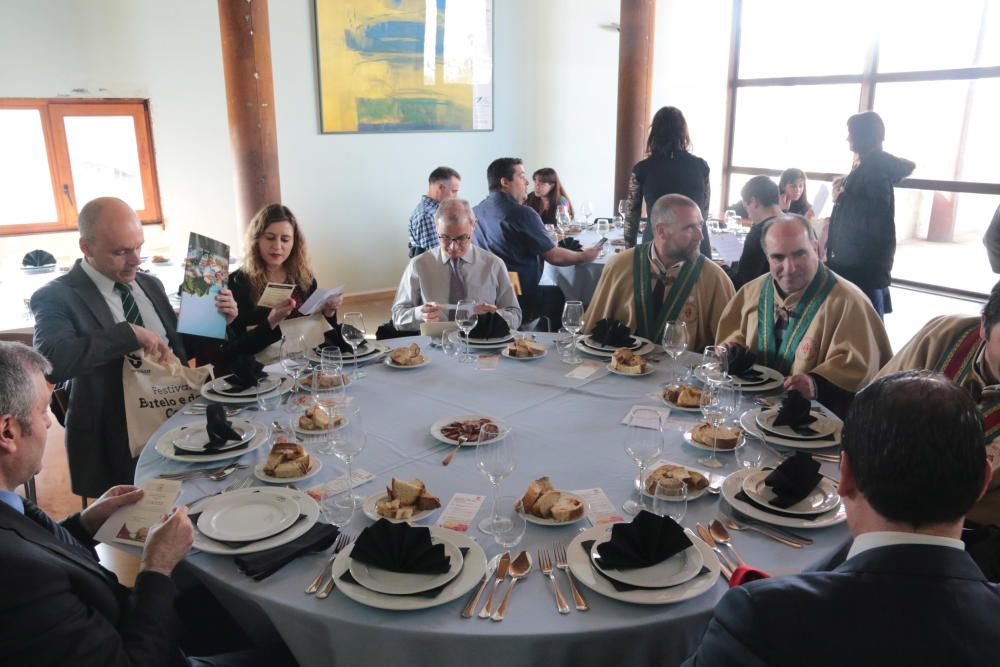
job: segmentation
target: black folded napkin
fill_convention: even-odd
[[[681,552],[692,544],[681,526],[669,517],[660,517],[643,509],[630,523],[617,523],[613,525],[611,539],[598,547],[597,551],[600,557],[600,568],[622,570],[651,567]]]
[[[404,594],[409,597],[435,598],[443,592],[445,588],[455,580],[453,579],[434,588],[410,594]],[[351,574],[348,568],[339,579],[344,582],[361,586]],[[464,547],[459,549],[464,559],[470,548]],[[464,560],[463,561],[464,568]]]
[[[267,377],[267,373],[264,372],[263,365],[259,362],[251,355],[239,355],[234,360],[231,366],[231,375],[226,378],[226,382],[230,385],[230,391],[238,392],[246,390],[257,385],[258,381]]]
[[[727,367],[730,374],[744,380],[753,381],[760,380],[764,377],[761,372],[753,369],[753,367],[756,362],[756,355],[747,348],[741,345],[732,345],[727,348],[728,358],[728,363]]]
[[[25,254],[22,260],[21,267],[36,267],[50,265],[56,263],[56,258],[50,253],[40,249],[36,249]]]
[[[509,336],[510,332],[510,328],[506,321],[497,313],[485,313],[479,315],[476,326],[469,332],[469,338],[482,340],[500,338]]]
[[[206,428],[209,440],[205,448],[207,450],[217,450],[228,442],[241,440],[241,436],[232,428],[231,424],[226,415],[225,407],[220,404],[209,404],[206,410],[206,415],[207,421]]]
[[[635,339],[631,337],[631,331],[626,325],[614,319],[606,318],[597,322],[594,328],[591,332],[591,338],[596,342],[606,346],[615,347],[630,347],[636,343]]]
[[[807,399],[797,390],[791,390],[782,400],[773,426],[788,426],[801,435],[813,435],[818,433],[808,426],[817,420],[811,413],[811,402]]]
[[[664,590],[689,583],[698,577],[711,571],[703,566],[697,575],[690,580],[676,584],[672,586],[660,587],[648,587],[629,584],[615,579],[609,576],[596,567],[593,568],[596,573],[611,584],[616,591],[621,592],[625,592],[639,590]],[[584,540],[579,544],[587,556],[589,561],[591,557],[591,550],[594,540]]]
[[[324,342],[318,346],[317,350],[321,350],[328,347],[335,347],[344,353],[352,353],[352,346],[344,340],[339,327],[335,326],[324,333]],[[363,345],[358,348],[363,347]]]
[[[449,571],[451,564],[443,544],[431,544],[430,528],[412,526],[406,523],[394,523],[382,518],[359,534],[352,549],[351,558],[381,569],[395,572],[419,574],[443,574]]]
[[[781,511],[769,505],[760,503],[756,501],[748,495],[742,489],[734,496],[738,500],[744,502],[766,513],[788,518],[801,519],[812,521],[827,513],[823,512],[812,514],[801,514]]]
[[[782,509],[787,508],[804,499],[814,490],[823,477],[819,472],[820,463],[814,460],[808,452],[798,451],[793,456],[788,458],[765,478],[765,485],[771,488],[776,496],[769,504]]]
[[[293,560],[305,553],[323,551],[329,548],[335,541],[339,533],[339,529],[331,525],[318,522],[300,537],[286,544],[256,553],[237,556],[234,559],[239,570],[257,581],[263,580]]]
[[[582,251],[583,247],[581,243],[576,239],[571,237],[566,237],[558,242],[558,246],[569,250],[576,251]]]

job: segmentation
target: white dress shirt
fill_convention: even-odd
[[[433,302],[443,305],[448,304],[451,275],[450,259],[444,248],[440,246],[423,253],[412,259],[405,270],[396,294],[392,310],[392,318],[395,327],[400,330],[417,330],[424,320],[421,308],[425,303]],[[466,297],[479,303],[483,303],[497,306],[499,315],[506,321],[512,330],[520,326],[522,315],[506,266],[502,260],[485,250],[471,244],[460,260],[459,269],[466,285]],[[454,313],[442,311],[441,320],[454,320]]]
[[[847,557],[849,559],[865,551],[876,548],[895,545],[910,545],[915,544],[952,547],[963,551],[965,547],[963,540],[938,536],[907,532],[887,531],[861,533],[855,538]]]
[[[94,283],[104,298],[116,323],[126,322],[121,295],[113,289],[115,282],[97,270],[84,258],[81,262],[81,267]],[[132,294],[141,315],[144,327],[158,334],[166,340],[166,330],[159,317],[151,301],[137,282],[125,283]]]

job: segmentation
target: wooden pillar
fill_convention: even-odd
[[[656,0],[621,0],[620,11],[620,29],[615,178],[615,201],[611,206],[616,207],[617,201],[626,197],[631,168],[644,156],[646,136],[652,115],[651,103]]]
[[[241,232],[245,230],[252,216],[267,203],[280,201],[280,190],[267,0],[218,0],[218,6],[231,143],[234,160],[238,227]]]

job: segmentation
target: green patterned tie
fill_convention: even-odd
[[[138,307],[128,287],[124,284],[115,282],[114,288],[119,294],[121,298],[126,321],[130,324],[143,326],[143,321]]]

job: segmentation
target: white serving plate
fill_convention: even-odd
[[[502,431],[507,429],[506,425],[496,418],[486,415],[463,415],[459,416],[447,417],[433,423],[430,428],[430,432],[433,437],[443,443],[453,445],[458,445],[459,440],[454,440],[445,436],[440,429],[453,422],[467,421],[487,418],[491,420],[501,428],[501,434],[497,438],[492,438],[485,442],[492,442],[504,439],[505,435]],[[470,441],[464,442],[463,446],[467,446],[474,447],[478,445],[478,441]]]
[[[242,555],[259,552],[289,543],[308,532],[318,520],[320,511],[318,503],[305,493],[283,487],[256,487],[275,493],[280,493],[293,498],[299,504],[300,514],[305,516],[300,521],[281,533],[237,548],[230,547],[215,541],[195,530],[194,548],[207,553],[222,555]],[[190,509],[191,513],[197,513],[211,499],[206,499],[193,504]],[[253,489],[244,489],[248,491]]]
[[[214,454],[175,454],[173,441],[183,435],[184,430],[192,428],[193,424],[177,427],[168,431],[159,437],[154,444],[155,451],[165,458],[176,461],[187,463],[211,463],[240,457],[259,448],[270,439],[270,427],[257,423],[253,423],[257,433],[250,442],[249,446],[243,449],[230,449]]]
[[[817,433],[810,435],[805,435],[798,433],[789,426],[775,426],[773,422],[777,419],[780,408],[776,407],[759,412],[754,420],[758,427],[769,434],[792,440],[812,440],[825,438],[835,433],[839,425],[839,421],[832,418],[816,408],[810,409],[810,415],[815,417],[815,421],[808,426]]]
[[[525,519],[530,523],[543,526],[561,526],[570,525],[578,522],[587,516],[587,503],[576,494],[560,491],[562,495],[579,500],[584,508],[583,514],[578,518],[568,521],[559,521],[553,518],[542,518],[528,512],[524,513]]]
[[[740,425],[748,433],[753,436],[772,444],[788,448],[807,450],[835,448],[841,444],[841,438],[842,422],[838,420],[838,427],[834,434],[834,440],[807,440],[783,438],[762,430],[756,423],[756,416],[761,412],[762,408],[754,408],[745,412],[740,419]]]
[[[830,511],[837,508],[841,501],[835,481],[823,476],[816,488],[803,500],[786,508],[774,508],[787,513],[794,514],[813,515]],[[765,484],[765,480],[772,471],[768,470],[757,470],[743,479],[742,488],[747,495],[756,502],[763,505],[768,505],[776,497],[772,489]]]
[[[207,502],[198,519],[197,526],[200,532],[211,539],[229,541],[247,541],[263,539],[277,534],[289,528],[299,518],[300,508],[295,499],[281,494],[272,494],[267,487],[258,487],[238,490],[216,496]]]
[[[265,461],[254,467],[254,475],[259,479],[268,483],[279,484],[286,484],[305,480],[314,476],[322,469],[323,465],[321,459],[317,456],[310,454],[310,469],[306,474],[290,477],[275,477],[267,475],[264,471]]]

